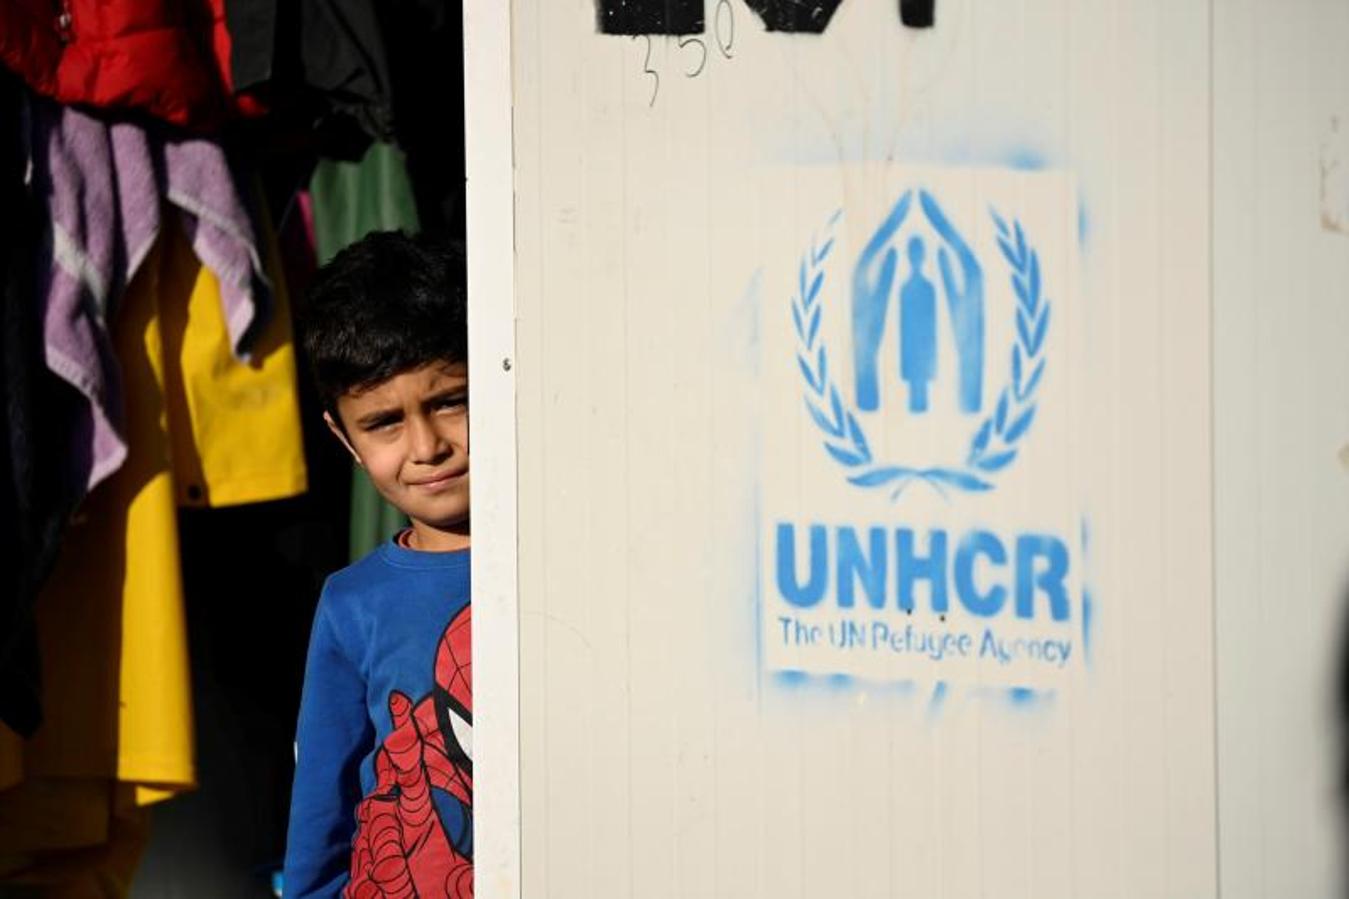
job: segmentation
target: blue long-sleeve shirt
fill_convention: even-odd
[[[337,896],[363,882],[410,882],[422,897],[472,895],[472,826],[470,614],[470,552],[432,553],[414,551],[391,541],[327,580],[312,628],[297,734],[297,764],[292,795],[283,884],[285,899]]]

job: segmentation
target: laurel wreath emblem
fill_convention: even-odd
[[[926,482],[946,498],[948,489],[972,492],[992,490],[993,478],[1015,460],[1036,416],[1038,390],[1045,374],[1045,356],[1051,304],[1043,295],[1039,255],[1028,244],[1019,219],[1010,224],[994,210],[990,209],[1001,253],[1011,269],[1011,282],[1016,298],[1016,338],[1012,352],[1010,379],[1000,392],[997,403],[972,436],[963,464],[921,468],[875,461],[863,427],[830,375],[827,351],[820,338],[824,268],[835,242],[831,235],[821,245],[814,241],[799,263],[798,287],[791,304],[797,343],[797,361],[806,386],[804,401],[811,418],[822,433],[824,448],[834,460],[851,472],[847,481],[862,488],[890,487],[892,502],[914,481]],[[843,215],[841,211],[833,213],[826,226],[827,236]]]

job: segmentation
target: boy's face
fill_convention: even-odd
[[[341,429],[329,417],[328,424],[366,470],[379,493],[412,519],[419,539],[444,537],[440,548],[455,548],[455,535],[468,536],[469,500],[468,384],[466,364],[434,363],[398,374],[372,388],[344,394],[336,402]]]

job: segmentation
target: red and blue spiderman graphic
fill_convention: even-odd
[[[466,605],[448,624],[437,646],[432,693],[415,701],[397,690],[390,693],[388,706],[394,726],[375,756],[376,786],[358,806],[349,885],[342,894],[349,899],[469,899],[473,896],[472,823],[472,719],[470,607]]]

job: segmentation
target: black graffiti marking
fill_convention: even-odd
[[[747,5],[761,18],[767,31],[797,32],[818,34],[823,33],[842,0],[746,0]]]
[[[702,0],[597,0],[599,29],[604,34],[639,36],[656,35],[682,36],[706,32]],[[766,31],[823,34],[843,0],[744,0],[763,22]],[[725,58],[731,59],[735,32],[734,12],[729,0],[718,0],[713,16],[718,48]],[[935,21],[935,0],[899,0],[901,22],[909,28],[931,28]],[[723,38],[723,20],[729,36]]]
[[[731,59],[735,36],[735,27],[734,12],[729,0],[718,0],[717,6],[714,13],[714,30],[719,50],[726,59]],[[726,14],[725,19],[729,34],[729,38],[723,39],[723,10]]]
[[[907,27],[920,28],[931,28],[934,24],[934,14],[935,0],[900,0],[900,15],[902,23]]]
[[[598,0],[598,25],[600,32],[605,34],[638,36],[658,34],[675,35],[701,34],[705,31],[704,14],[704,0]]]
[[[646,51],[643,66],[643,70],[644,74],[650,75],[653,79],[652,91],[648,106],[653,108],[660,85],[660,77],[658,72],[650,67],[650,63],[653,44],[652,39],[650,35],[633,35],[633,40],[645,39],[646,43]]]

